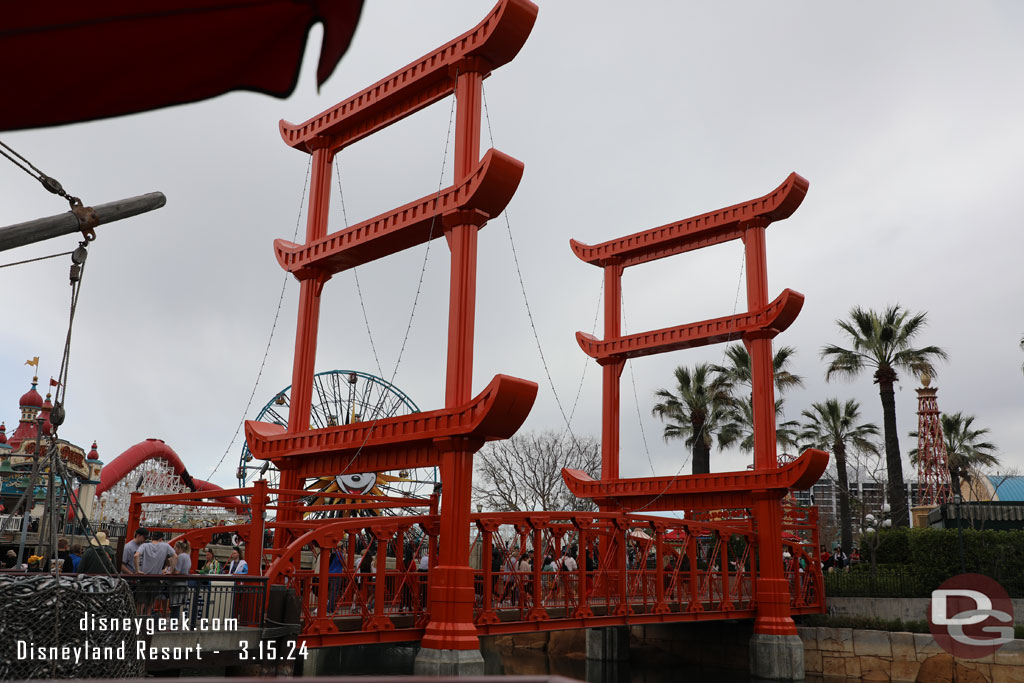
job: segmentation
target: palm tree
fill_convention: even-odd
[[[842,404],[834,398],[821,403],[813,403],[810,410],[801,411],[806,420],[799,435],[801,442],[807,446],[831,451],[835,457],[839,494],[842,548],[849,550],[853,545],[852,524],[847,466],[847,447],[878,455],[880,449],[874,440],[879,434],[878,427],[872,423],[858,423],[860,418],[858,401],[851,399]]]
[[[869,367],[874,368],[874,381],[878,384],[883,410],[883,423],[888,480],[888,497],[893,513],[892,519],[895,526],[909,526],[909,520],[895,412],[894,384],[898,379],[897,369],[919,374],[924,373],[935,376],[933,361],[947,358],[945,351],[935,345],[916,349],[910,345],[926,323],[926,313],[919,313],[912,316],[897,304],[879,313],[857,307],[851,309],[848,320],[837,320],[838,327],[848,335],[852,348],[848,349],[829,344],[821,350],[821,358],[830,360],[826,375],[826,381],[837,375],[853,378]]]
[[[730,385],[719,377],[715,377],[711,364],[700,363],[691,370],[688,366],[678,366],[674,372],[677,387],[675,392],[665,389],[658,390],[654,395],[660,400],[652,410],[652,414],[666,422],[663,433],[666,442],[675,439],[685,439],[685,444],[691,448],[693,474],[710,473],[710,452],[714,437],[725,421],[732,402]]]
[[[729,382],[734,385],[744,385],[752,389],[752,362],[746,347],[742,344],[731,344],[726,348],[725,355],[728,362],[726,366],[713,365],[713,369],[718,373],[727,377]],[[780,346],[773,355],[773,368],[775,389],[782,393],[791,388],[803,386],[803,378],[790,372],[786,369],[797,350],[790,346]]]
[[[741,386],[747,389],[744,396],[734,396],[733,404],[729,411],[727,423],[718,434],[723,447],[728,447],[738,442],[740,449],[748,453],[753,451],[753,430],[752,365],[750,356],[744,344],[731,344],[725,349],[726,365],[713,365],[712,368],[724,382],[738,390]],[[797,350],[790,346],[780,346],[773,355],[773,372],[775,388],[780,394],[791,388],[804,386],[802,377],[791,373],[786,369]],[[794,420],[776,424],[776,446],[784,449],[795,444],[797,424]],[[775,403],[776,418],[783,416],[783,401],[780,397]]]
[[[722,448],[727,448],[736,444],[744,453],[751,453],[754,449],[754,442],[753,407],[752,398],[748,397],[740,399],[734,399],[732,405],[728,410],[725,424],[719,429],[719,440]],[[797,446],[797,431],[801,425],[795,421],[786,421],[777,423],[776,432],[776,446],[784,451],[789,448]],[[777,419],[783,415],[783,399],[777,399],[775,403],[775,411]]]
[[[978,441],[989,433],[989,429],[971,429],[976,416],[957,413],[951,414],[942,414],[940,418],[946,450],[947,460],[953,495],[961,492],[961,481],[972,483],[981,468],[997,466],[1000,462],[995,453],[997,447],[991,442]],[[910,450],[910,461],[916,465],[919,456],[918,449]],[[910,432],[911,437],[918,438],[918,431]]]

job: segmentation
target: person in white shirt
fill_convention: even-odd
[[[557,599],[563,591],[566,596],[569,596],[570,586],[574,576],[574,572],[578,571],[578,565],[576,561],[569,552],[569,548],[563,548],[561,558],[556,563],[556,570],[558,573],[557,581],[553,592]]]
[[[240,548],[236,547],[231,551],[229,563],[225,567],[225,574],[248,574],[248,569],[247,562],[243,559],[241,559],[241,553]]]

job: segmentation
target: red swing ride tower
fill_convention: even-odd
[[[280,124],[285,143],[313,156],[309,210],[304,243],[275,240],[277,262],[301,282],[288,427],[251,421],[244,428],[253,457],[274,462],[281,476],[270,577],[287,577],[308,538],[331,544],[339,540],[303,516],[302,499],[305,480],[341,474],[439,466],[442,483],[441,509],[432,536],[430,569],[418,673],[480,672],[479,629],[501,627],[488,590],[477,596],[469,557],[473,455],[487,440],[509,438],[523,425],[537,395],[536,383],[499,374],[474,398],[472,381],[476,294],[477,232],[512,200],[523,171],[523,164],[495,149],[480,155],[482,80],[515,57],[532,30],[538,8],[528,0],[501,0],[477,27],[300,125]],[[567,485],[576,496],[595,499],[603,513],[567,524],[542,511],[511,519],[524,545],[528,535],[539,549],[545,532],[563,534],[575,524],[584,540],[603,524],[602,568],[589,573],[582,565],[573,600],[560,618],[576,628],[625,624],[631,612],[624,550],[631,524],[651,525],[657,540],[657,605],[644,617],[650,620],[696,620],[709,604],[707,618],[756,617],[753,652],[765,647],[795,652],[791,607],[816,610],[822,596],[802,602],[801,588],[821,585],[795,576],[793,592],[782,565],[782,499],[790,489],[810,487],[826,467],[827,453],[812,450],[780,469],[776,460],[774,398],[771,356],[772,338],[793,323],[804,297],[789,289],[768,301],[765,231],[769,224],[792,214],[802,201],[808,182],[793,173],[778,189],[761,198],[593,246],[571,243],[577,257],[604,270],[605,286],[605,339],[577,334],[580,346],[603,367],[602,479],[596,482],[578,471],[562,471]],[[319,429],[309,428],[321,295],[333,275],[443,236],[451,254],[444,408],[409,415]],[[626,359],[742,338],[753,360],[755,467],[753,471],[632,479],[619,477],[619,378]],[[456,99],[454,184],[444,189],[334,233],[327,233],[332,162],[346,147],[454,93]],[[744,241],[747,267],[747,311],[731,316],[626,336],[621,335],[620,283],[625,268],[736,239]],[[713,530],[723,553],[722,570],[690,571],[685,590],[680,570],[663,567],[664,530],[676,523],[687,530],[686,553],[696,568],[697,535]],[[746,508],[754,528],[631,516],[638,511],[707,511]],[[732,601],[742,593],[744,577],[729,577],[728,539],[740,533],[757,549],[748,569],[755,578],[743,611]],[[556,619],[542,607],[540,565],[534,568],[532,608],[508,633]],[[484,535],[483,554],[489,554],[503,518],[475,520]],[[319,615],[305,633],[319,637],[339,635],[335,623]],[[378,604],[376,613],[363,624],[367,633],[395,630]],[[614,592],[618,597],[606,614],[595,616],[587,602],[600,594],[608,605]],[[387,562],[379,562],[376,589],[382,598],[387,587]],[[775,677],[802,677],[802,649],[799,662]],[[674,612],[666,602],[667,585],[685,608]],[[328,580],[327,562],[321,562],[320,585]],[[485,562],[482,586],[494,580]],[[481,613],[474,616],[475,601],[482,601]]]
[[[795,172],[771,193],[753,200],[591,246],[571,241],[572,250],[579,259],[603,269],[605,294],[604,340],[578,331],[577,340],[583,351],[603,367],[602,431],[602,477],[599,482],[576,470],[563,470],[564,479],[575,496],[592,498],[604,509],[634,511],[701,511],[736,508],[751,509],[757,527],[760,571],[756,586],[757,612],[752,659],[758,647],[777,647],[781,636],[784,649],[801,648],[790,612],[790,592],[779,553],[782,543],[782,499],[790,489],[806,489],[818,479],[827,464],[828,454],[813,448],[781,469],[777,461],[772,339],[795,321],[805,297],[789,288],[769,303],[767,282],[766,229],[772,222],[787,218],[801,205],[809,183]],[[626,359],[725,342],[741,339],[751,356],[754,429],[754,467],[752,471],[627,479],[619,479],[619,381]],[[625,268],[727,242],[741,238],[745,250],[747,311],[735,315],[621,336],[621,281]]]
[[[440,466],[442,490],[437,567],[432,567],[429,600],[432,611],[421,642],[423,649],[443,652],[478,651],[479,644],[473,620],[474,588],[469,560],[473,454],[488,440],[508,438],[521,426],[536,399],[536,383],[499,374],[477,397],[471,396],[476,297],[477,232],[511,200],[521,178],[524,164],[494,149],[480,157],[482,81],[495,69],[513,59],[532,30],[538,8],[528,0],[503,0],[472,30],[301,125],[281,124],[281,134],[288,146],[312,154],[312,177],[305,243],[275,242],[276,259],[301,282],[293,371],[289,427],[253,422],[246,423],[246,439],[254,457],[272,460],[280,471],[282,490],[301,490],[306,478],[430,466]],[[396,418],[318,429],[308,428],[322,290],[334,274],[393,254],[444,235],[451,253],[445,408]],[[456,97],[454,185],[343,230],[326,234],[333,158],[346,147],[452,94]],[[289,522],[301,522],[302,513],[298,506],[279,512],[275,550],[281,551],[299,535],[283,533]]]

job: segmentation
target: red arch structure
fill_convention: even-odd
[[[789,465],[779,468],[776,447],[771,340],[795,321],[804,296],[790,289],[769,301],[765,228],[795,212],[807,191],[808,181],[794,173],[766,196],[595,245],[570,243],[577,258],[602,269],[605,281],[605,339],[578,335],[582,349],[603,367],[602,479],[562,471],[571,492],[599,503],[600,512],[471,512],[473,456],[486,441],[509,438],[522,426],[536,398],[536,383],[499,374],[474,398],[472,381],[476,300],[477,232],[502,211],[519,183],[524,165],[495,150],[481,156],[482,79],[513,59],[528,37],[539,10],[530,0],[501,0],[477,27],[304,123],[280,125],[286,144],[313,156],[305,243],[275,242],[278,263],[300,281],[289,426],[249,421],[245,426],[247,443],[255,459],[273,462],[281,473],[280,489],[268,489],[265,481],[215,496],[247,495],[251,508],[246,559],[253,570],[266,560],[268,582],[293,589],[303,607],[301,636],[309,647],[420,640],[417,674],[482,673],[478,636],[490,634],[715,619],[755,619],[752,646],[759,667],[778,662],[791,669],[753,670],[777,678],[803,678],[802,647],[791,615],[825,611],[815,511],[782,507],[789,488],[810,486],[823,472],[829,455],[812,449]],[[443,236],[451,252],[444,407],[412,415],[317,428],[309,422],[322,292],[335,274]],[[619,477],[619,378],[626,359],[732,341],[743,341],[752,357],[755,470],[630,479]],[[456,102],[453,186],[334,233],[327,234],[333,157],[349,145],[454,93]],[[743,241],[747,275],[747,310],[729,316],[630,335],[621,334],[621,288],[624,268],[734,240]],[[334,514],[373,507],[408,507],[408,501],[374,499],[347,505],[310,505],[304,483],[309,478],[440,465],[440,510],[416,517],[353,518]],[[130,521],[139,519],[144,505],[196,500],[202,493],[133,497]],[[541,558],[563,556],[578,553],[576,565],[557,575],[543,572]],[[264,527],[274,530],[273,548],[261,548]],[[320,549],[310,566],[302,566],[305,548]],[[686,519],[648,514],[683,510]],[[425,551],[424,571],[412,560]],[[517,561],[532,550],[532,566]]]
[[[123,452],[101,470],[100,483],[97,488],[96,495],[101,495],[130,474],[137,467],[148,460],[162,460],[171,466],[175,474],[181,477],[185,484],[194,491],[206,491],[213,492],[223,490],[220,486],[191,476],[178,454],[161,439],[150,438],[132,446]],[[237,512],[246,509],[241,500],[236,497],[229,497],[222,502],[232,505]]]

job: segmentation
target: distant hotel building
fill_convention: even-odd
[[[830,479],[821,478],[810,490],[792,492],[799,506],[817,505],[820,516],[830,515],[835,519],[839,519],[839,489],[837,483]],[[886,501],[885,490],[886,482],[868,481],[870,482],[850,482],[851,505],[857,501],[866,506],[867,511],[878,516],[883,505]],[[910,510],[920,503],[919,486],[917,482],[906,482],[908,508],[908,519],[912,517]]]

